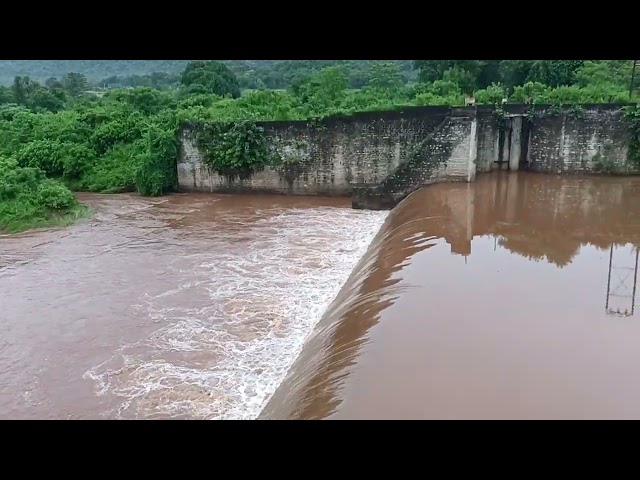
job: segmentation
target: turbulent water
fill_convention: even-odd
[[[430,186],[412,194],[391,212],[370,248],[320,322],[286,378],[262,412],[260,418],[311,419],[557,419],[640,418],[640,348],[640,325],[636,303],[640,238],[640,178],[562,177],[522,173],[481,175],[474,184],[443,184]]]
[[[128,195],[82,196],[95,212],[91,220],[71,227],[0,237],[0,418],[246,419],[261,418],[314,419],[405,418],[443,419],[640,418],[640,351],[637,347],[640,329],[636,307],[640,237],[640,178],[565,177],[516,173],[483,175],[471,184],[435,184],[412,194],[390,213],[350,210],[348,200],[266,196],[176,195],[155,200]]]
[[[346,200],[283,197],[188,195],[148,200],[128,195],[86,195],[81,198],[96,211],[92,220],[64,229],[47,230],[0,238],[0,418],[166,418],[255,419],[300,352],[305,341],[383,223],[386,213],[351,210]]]

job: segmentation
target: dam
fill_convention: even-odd
[[[390,210],[409,194],[424,186],[442,182],[473,182],[478,175],[494,171],[526,171],[559,174],[591,174],[596,173],[639,174],[639,163],[629,160],[629,142],[632,135],[625,121],[625,104],[595,104],[563,106],[514,104],[501,107],[412,107],[391,111],[365,112],[319,120],[262,122],[257,125],[263,130],[268,148],[277,161],[267,164],[261,169],[240,174],[228,174],[210,169],[206,157],[207,143],[198,140],[202,127],[184,123],[181,133],[181,152],[176,166],[179,191],[219,193],[274,193],[291,195],[350,196],[354,208]]]
[[[622,121],[623,105],[583,105],[578,109],[508,105],[498,113],[494,107],[418,107],[389,112],[370,112],[312,122],[272,122],[261,125],[274,153],[296,160],[265,167],[246,176],[226,175],[208,168],[193,128],[185,124],[181,134],[182,148],[176,167],[180,193],[149,199],[130,194],[79,194],[96,215],[71,227],[44,229],[0,238],[0,296],[3,306],[0,321],[0,418],[95,419],[285,419],[640,418],[640,390],[633,382],[638,373],[636,293],[640,231],[640,176],[628,156],[628,134]]]

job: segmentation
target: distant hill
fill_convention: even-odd
[[[94,81],[113,76],[145,75],[155,72],[178,73],[182,71],[189,60],[0,60],[0,84],[10,84],[16,76],[28,76],[35,80],[42,82],[51,77],[60,77],[70,72],[76,72],[84,74],[88,79]]]
[[[148,75],[155,72],[178,74],[182,72],[189,60],[0,60],[0,84],[10,85],[16,76],[27,76],[42,83],[50,77],[60,77],[70,72],[83,73],[92,83],[111,77],[126,77]],[[224,60],[238,76],[242,86],[252,88],[262,85],[268,88],[285,88],[294,77],[327,66],[340,65],[349,76],[354,87],[362,83],[362,77],[372,60]],[[403,60],[393,60],[403,72],[407,79],[413,79],[415,75],[411,68],[411,61]]]

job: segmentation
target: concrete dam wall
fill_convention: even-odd
[[[411,193],[423,186],[444,181],[473,182],[477,173],[499,170],[525,170],[552,173],[640,173],[640,169],[627,160],[628,133],[622,118],[624,105],[602,104],[565,107],[545,106],[507,105],[502,112],[490,107],[408,107],[401,110],[358,113],[350,116],[337,116],[318,121],[283,121],[258,123],[266,133],[270,149],[280,157],[294,160],[277,166],[270,166],[243,177],[224,175],[211,170],[206,164],[192,127],[182,127],[181,152],[177,167],[179,188],[183,191],[200,191],[216,193],[273,193],[299,195],[351,196],[354,208],[390,209]]]

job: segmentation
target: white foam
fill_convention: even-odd
[[[178,417],[217,419],[252,419],[257,417],[302,349],[306,339],[365,251],[386,217],[386,213],[334,208],[286,210],[279,215],[241,224],[236,232],[212,231],[210,253],[189,256],[193,269],[175,269],[176,287],[156,296],[144,296],[137,307],[141,313],[164,325],[141,342],[124,346],[108,361],[91,369],[84,376],[97,382],[97,394],[117,397],[117,407],[105,415],[120,418],[155,418]],[[186,293],[209,297],[210,301],[196,306],[166,301]]]

